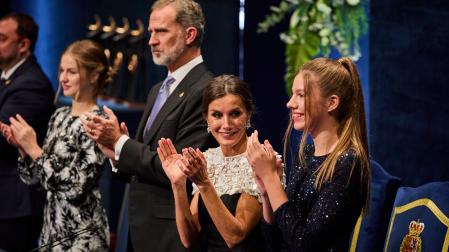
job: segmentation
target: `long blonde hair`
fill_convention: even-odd
[[[365,117],[363,94],[358,72],[354,63],[350,58],[344,57],[337,60],[325,58],[317,58],[305,63],[298,72],[303,74],[304,80],[305,104],[305,125],[302,135],[299,147],[299,159],[301,164],[305,165],[305,157],[304,150],[310,129],[311,98],[310,100],[311,85],[315,85],[320,91],[322,97],[328,97],[332,95],[337,95],[340,101],[337,111],[337,119],[339,123],[339,127],[338,131],[339,139],[335,148],[326,158],[316,173],[315,187],[318,191],[324,183],[332,180],[335,170],[335,166],[340,156],[346,151],[350,149],[354,150],[357,156],[352,165],[351,176],[357,161],[360,165],[361,182],[365,199],[364,210],[368,209],[371,176],[366,124]],[[284,137],[284,155],[289,144],[290,134],[293,129],[291,120]],[[317,82],[311,82],[311,74],[318,78]]]

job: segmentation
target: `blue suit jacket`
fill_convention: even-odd
[[[0,86],[0,120],[4,123],[9,124],[9,117],[19,114],[34,128],[37,134],[39,144],[41,144],[46,132],[48,121],[54,110],[53,101],[54,93],[50,82],[36,61],[35,56],[30,56],[26,60],[13,74],[8,85]],[[20,179],[17,172],[17,164],[18,154],[17,149],[8,144],[5,139],[0,133],[0,220],[36,215],[42,215],[43,207],[45,200],[45,193],[42,188],[35,186],[30,187],[24,184]]]

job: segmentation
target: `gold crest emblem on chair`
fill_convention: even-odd
[[[421,222],[417,221],[411,221],[409,225],[409,232],[404,238],[402,241],[400,248],[400,252],[421,252],[422,246],[422,241],[420,237],[420,235],[423,231],[425,227],[425,224]]]

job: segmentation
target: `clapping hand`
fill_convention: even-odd
[[[173,144],[170,139],[161,138],[158,142],[159,146],[157,149],[157,152],[161,161],[164,171],[172,184],[181,184],[185,185],[186,176],[179,167],[181,164],[180,160],[182,156],[178,154]]]
[[[265,186],[263,182],[257,174],[253,171],[252,174],[255,181],[260,192],[263,197],[267,197],[268,195]],[[277,171],[279,178],[282,179],[283,175],[283,167],[284,167],[283,163],[281,159],[276,159],[276,163]]]
[[[23,154],[22,151],[31,156],[33,160],[42,154],[42,150],[37,143],[37,139],[36,134],[33,128],[17,113],[16,117],[10,117],[10,123],[11,123],[10,127],[13,138],[12,142],[16,141],[15,142],[21,151],[21,154]]]
[[[203,154],[198,148],[195,150],[191,147],[183,149],[182,154],[181,165],[180,167],[183,173],[194,183],[198,186],[207,185],[210,181],[208,176],[207,167],[207,163],[206,159]]]
[[[260,143],[258,139],[258,132],[257,130],[248,138],[247,147],[247,158],[252,168],[256,178],[256,182],[260,182],[258,184],[266,178],[273,175],[279,176],[279,168],[282,167],[282,163],[278,163],[281,161],[277,161],[276,155],[271,145],[268,140],[265,140],[263,144]],[[282,175],[282,169],[281,172]]]
[[[93,114],[88,112],[83,113],[81,117],[81,121],[88,137],[94,140],[105,148],[113,150],[115,144],[122,134],[128,134],[128,129],[124,123],[119,124],[118,120],[112,110],[105,106],[104,105],[104,110],[108,117],[109,118],[104,118]]]

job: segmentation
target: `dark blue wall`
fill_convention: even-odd
[[[448,100],[449,90],[449,1],[435,0],[420,1],[416,0],[378,0],[371,1],[370,48],[371,144],[372,157],[382,163],[387,170],[403,179],[403,184],[416,186],[430,181],[449,180],[448,158],[449,154],[448,144],[449,140],[449,104]]]

